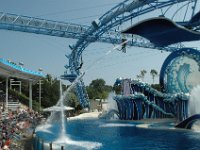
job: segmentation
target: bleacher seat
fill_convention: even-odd
[[[8,102],[8,109],[14,111],[19,107],[20,107],[20,103],[18,102]]]

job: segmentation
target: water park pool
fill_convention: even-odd
[[[200,132],[191,130],[181,129],[174,129],[174,123],[169,121],[167,122],[154,123],[146,124],[139,122],[128,121],[110,120],[86,119],[88,120],[68,120],[66,124],[66,137],[64,137],[66,141],[67,145],[64,145],[64,149],[77,150],[97,149],[104,150],[151,150],[149,149],[158,150],[200,150]],[[59,142],[63,137],[60,138],[60,125],[55,123],[53,126],[49,127],[48,131],[37,131],[37,137],[45,140],[45,143],[50,143],[51,141],[55,141],[55,143],[60,143]],[[56,147],[54,143],[53,149],[60,149],[60,145]],[[42,149],[40,145],[38,149]]]

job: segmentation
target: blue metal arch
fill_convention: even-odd
[[[171,53],[166,59],[163,64],[161,68],[160,75],[160,82],[161,88],[163,92],[172,92],[173,94],[173,90],[175,92],[182,92],[186,93],[190,91],[186,85],[186,81],[185,81],[187,76],[190,72],[188,70],[188,65],[184,64],[186,67],[183,69],[183,66],[181,66],[179,70],[177,70],[176,69],[178,78],[182,77],[181,76],[181,75],[184,76],[182,82],[180,79],[176,79],[184,86],[180,87],[176,87],[181,85],[174,86],[176,85],[170,85],[168,84],[174,79],[170,78],[170,74],[172,73],[173,65],[180,62],[174,62],[176,61],[175,59],[181,56],[186,56],[190,58],[195,60],[198,63],[199,67],[199,72],[200,70],[200,52],[197,50],[190,48],[183,48],[179,50]],[[184,73],[186,74],[180,74],[182,70],[184,70]],[[169,91],[169,88],[172,89]],[[166,76],[167,74],[167,78],[166,80]],[[165,81],[168,80],[167,82]],[[169,87],[167,86],[171,86]]]
[[[79,70],[75,70],[77,69],[80,63],[80,57],[83,51],[91,42],[92,41],[87,41],[87,37],[93,35],[94,39],[93,38],[94,42],[102,35],[107,31],[112,28],[138,16],[145,14],[154,10],[157,9],[169,6],[173,4],[184,2],[189,0],[181,0],[177,1],[171,0],[162,0],[159,2],[156,0],[134,0],[136,1],[125,0],[125,1],[119,4],[107,12],[101,17],[96,21],[93,21],[92,24],[85,33],[77,42],[75,45],[69,47],[72,49],[72,53],[70,55],[69,61],[69,65],[71,73],[74,73],[78,75],[80,74]],[[125,13],[129,13],[128,14],[121,17],[119,16]],[[191,2],[195,1],[196,0],[192,0]],[[137,9],[140,8],[140,10]]]
[[[87,30],[79,39],[74,46],[69,46],[72,51],[70,55],[68,56],[67,56],[69,60],[69,65],[67,65],[65,74],[69,74],[67,71],[69,70],[71,74],[74,74],[78,76],[80,75],[80,70],[78,69],[81,61],[80,60],[83,51],[91,42],[95,42],[102,35],[107,31],[110,29],[127,21],[138,16],[145,14],[154,10],[157,9],[172,5],[178,3],[184,2],[187,1],[191,1],[189,0],[180,0],[176,1],[172,0],[159,0],[161,1],[155,0],[133,0],[135,1],[129,0],[125,0],[107,12],[101,17],[97,20],[93,21],[92,24]],[[92,36],[94,37],[93,41],[88,41],[87,38],[88,36]],[[85,89],[83,88],[79,88],[80,91],[76,91],[79,93],[84,93]],[[164,47],[159,49],[168,50],[171,48],[167,47]],[[80,102],[81,101],[87,101],[87,96],[82,100],[80,98],[79,96]],[[80,82],[82,82],[81,84],[84,85],[82,79]],[[196,0],[191,0],[192,3]],[[88,94],[83,94],[86,95]]]

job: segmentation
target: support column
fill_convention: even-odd
[[[8,77],[6,77],[6,96],[5,103],[6,101],[5,110],[8,111]]]
[[[32,109],[32,81],[29,81],[29,109]]]
[[[41,86],[42,82],[40,78],[39,83],[39,109],[41,112]]]
[[[22,82],[20,80],[19,87],[19,93],[22,94],[21,88],[22,86],[21,87]]]
[[[10,85],[10,89],[12,89],[12,85],[11,81],[14,79],[10,79]]]

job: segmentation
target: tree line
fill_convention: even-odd
[[[41,92],[42,94],[41,103],[41,107],[44,108],[50,107],[54,105],[58,102],[60,95],[60,80],[56,78],[54,78],[49,74],[43,79],[42,80],[42,88]],[[103,79],[97,79],[92,81],[89,85],[90,86],[86,86],[87,93],[90,100],[101,99],[105,99],[107,98],[110,91],[112,91],[112,86],[108,86]],[[11,95],[15,98],[21,100],[22,103],[28,106],[29,98],[29,86],[27,81],[20,81],[22,82],[21,86],[22,84],[21,95],[19,92],[19,87],[13,86],[12,89],[9,89],[9,95]],[[81,110],[82,108],[79,102],[76,91],[75,87],[73,88],[72,88],[68,94],[65,99],[65,104],[68,106],[74,107],[76,111],[77,110]],[[39,86],[37,83],[32,86],[32,90],[33,108],[39,110]],[[5,86],[6,82],[4,78],[0,78],[1,84],[0,89],[4,91],[5,93]],[[63,91],[64,91],[70,86],[62,85]],[[19,79],[15,79],[13,80],[17,80]]]
[[[43,80],[42,78],[42,94],[41,107],[44,108],[50,107],[56,104],[59,99],[60,95],[60,80],[51,76],[49,73]],[[117,93],[115,94],[120,94],[121,90],[121,86],[120,85],[114,86],[106,85],[106,84],[105,80],[100,78],[92,81],[91,82],[86,88],[89,99],[92,100],[98,99],[102,100],[106,99],[111,91],[113,90]],[[28,82],[26,81],[22,81],[22,94],[19,93],[16,87],[13,87],[12,91],[10,88],[9,93],[13,95],[15,95],[20,101],[20,99],[25,103],[28,105],[28,101],[29,91]],[[81,110],[82,108],[79,102],[76,91],[75,87],[70,90],[70,91],[65,100],[65,104],[68,106],[74,107],[76,111],[77,110]],[[39,106],[39,86],[38,84],[34,84],[32,88],[32,92],[33,106],[37,110]],[[158,76],[158,72],[154,69],[153,69],[149,72],[152,75],[153,84],[156,77]],[[140,79],[144,80],[145,74],[148,72],[145,70],[141,70],[140,74],[137,76],[139,80]],[[4,91],[5,93],[5,80],[4,78],[0,78],[1,84],[0,89]],[[64,91],[70,86],[62,85],[63,91]],[[155,88],[159,90],[159,85],[155,84],[151,85]]]
[[[138,79],[142,79],[140,80],[144,81],[145,76],[147,73],[148,72],[144,69],[140,71],[140,74],[136,75],[137,80]],[[155,69],[151,69],[150,72],[151,77],[152,75],[153,85],[155,81],[155,77],[159,76],[158,75],[158,73]]]

